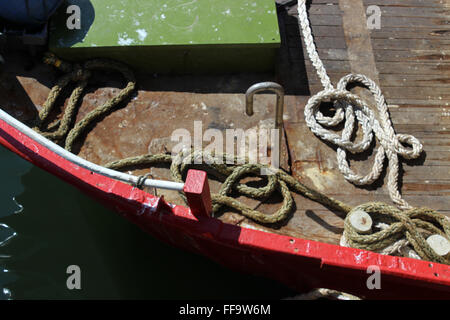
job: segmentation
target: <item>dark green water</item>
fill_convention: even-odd
[[[0,146],[1,181],[0,186],[0,299],[212,299],[242,299],[246,298],[277,299],[295,295],[292,291],[278,283],[257,277],[233,272],[201,256],[186,252],[160,242],[119,216],[50,174],[34,166]],[[78,265],[81,270],[81,290],[69,290],[66,285],[68,275],[66,271],[69,265]]]

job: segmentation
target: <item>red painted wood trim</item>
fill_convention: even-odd
[[[189,207],[196,218],[211,217],[212,209],[212,204],[209,185],[207,176],[206,172],[198,170],[190,169],[187,174],[185,184],[183,190],[187,199]]]

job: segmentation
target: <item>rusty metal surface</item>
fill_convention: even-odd
[[[218,129],[223,132],[225,138],[225,130],[238,128],[247,129],[269,122],[271,128],[274,105],[274,96],[258,96],[255,103],[260,107],[252,118],[244,114],[244,96],[240,94],[201,94],[170,92],[149,92],[139,91],[138,95],[124,108],[112,113],[100,122],[89,132],[80,151],[80,156],[96,163],[102,164],[127,157],[150,153],[159,153],[170,152],[177,142],[171,141],[171,134],[178,129],[187,129],[194,141],[194,121],[201,121],[202,127],[202,133],[209,128]],[[86,95],[79,113],[79,119],[97,104],[102,102],[114,94],[119,89],[107,88]],[[154,179],[171,179],[170,172],[167,168],[152,168],[150,172]],[[176,192],[164,191],[162,193],[168,201],[180,204],[181,200]],[[212,192],[218,192],[219,184],[212,181],[211,186]],[[138,169],[131,172],[138,175],[148,172],[148,169]],[[210,142],[203,142],[204,147]]]
[[[227,129],[274,128],[274,121],[276,97],[274,94],[259,94],[255,96],[255,112],[253,116],[245,115],[245,86],[241,93],[208,93],[174,92],[139,90],[128,103],[123,105],[93,126],[85,137],[81,139],[75,149],[81,157],[98,164],[104,164],[112,161],[142,154],[170,152],[176,142],[171,141],[171,135],[177,129],[183,128],[191,132],[192,142],[194,139],[194,121],[200,121],[202,126],[201,135],[209,128],[221,130],[225,139]],[[2,76],[6,80],[1,83],[15,83],[2,91],[0,104],[10,113],[23,121],[31,123],[45,101],[51,84],[56,80],[58,73],[50,68],[39,64],[30,71],[21,70],[23,59],[10,59],[18,64],[11,64]],[[76,121],[80,121],[88,112],[116,95],[123,84],[118,74],[95,75],[86,91],[78,111]],[[171,174],[167,167],[156,167],[154,168],[129,168],[131,174],[140,175],[149,172],[154,179],[171,180]],[[145,190],[148,192],[163,195],[167,201],[177,204],[185,204],[176,191]],[[245,219],[231,212],[224,212],[221,218],[236,225]],[[138,75],[140,88],[150,86],[156,76],[148,75]],[[283,136],[282,157],[281,165],[285,170],[290,171],[288,163],[287,150]],[[244,197],[240,197],[241,201],[253,207],[257,206],[260,202]],[[221,184],[215,180],[210,180],[211,192],[218,192]],[[269,213],[276,211],[277,204],[265,205],[265,210]],[[59,101],[64,110],[70,90],[66,91],[64,98]],[[201,86],[210,81],[211,77],[206,77],[202,82],[197,79]],[[286,104],[296,102],[291,99],[286,99]],[[203,141],[203,147],[211,142]],[[222,150],[226,150],[225,140]],[[55,113],[54,118],[62,116]],[[216,83],[221,82],[215,78]],[[253,179],[247,178],[245,182]],[[286,114],[285,119],[290,117]]]

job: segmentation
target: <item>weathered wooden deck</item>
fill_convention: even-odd
[[[337,83],[342,76],[351,72],[365,74],[379,84],[386,98],[394,125],[397,133],[408,133],[417,137],[423,143],[425,152],[419,160],[402,162],[402,191],[405,199],[413,206],[428,206],[448,214],[450,202],[450,116],[449,112],[450,96],[450,24],[450,1],[428,1],[356,0],[322,1],[312,1],[309,12],[316,44],[332,82]],[[345,181],[337,168],[335,151],[313,135],[305,125],[302,104],[296,108],[287,110],[294,112],[285,124],[291,157],[293,174],[321,191],[355,205],[366,201],[379,200],[389,202],[384,176],[373,188],[358,188]],[[289,48],[289,59],[293,61],[300,60],[306,67],[309,92],[314,93],[322,89],[311,63],[305,57],[306,53],[298,39],[299,33],[296,21],[287,18],[285,34]],[[328,236],[334,238],[335,231],[342,227],[342,221],[321,208],[298,199],[297,206],[311,208],[310,213],[306,209],[303,214],[329,226]],[[381,29],[367,30],[365,12],[368,5],[378,5],[381,9]],[[351,164],[366,174],[373,162],[364,155],[357,160],[366,160]],[[288,8],[288,17],[296,15],[297,7]],[[298,219],[298,224],[304,226],[303,219]]]
[[[439,0],[313,0],[308,8],[317,47],[333,83],[337,83],[342,76],[352,72],[365,74],[379,84],[386,98],[396,132],[413,134],[423,143],[425,151],[420,160],[402,161],[401,187],[404,197],[412,206],[427,206],[450,215],[450,13],[450,2]],[[203,129],[210,128],[226,129],[255,127],[273,118],[275,99],[272,95],[258,95],[255,104],[255,115],[248,118],[244,113],[244,91],[255,82],[272,80],[280,83],[286,88],[285,111],[285,132],[286,140],[283,167],[311,187],[353,205],[375,200],[391,203],[387,192],[385,174],[370,188],[357,187],[344,180],[337,168],[335,148],[329,146],[312,134],[304,122],[303,109],[308,97],[322,89],[314,70],[306,55],[297,25],[295,2],[279,0],[279,15],[282,44],[275,74],[235,74],[212,76],[171,76],[138,74],[139,92],[127,105],[106,117],[93,128],[79,148],[79,155],[100,165],[114,160],[150,152],[162,152],[171,148],[170,137],[174,129],[185,128],[193,133],[193,121],[202,121]],[[0,103],[8,112],[25,121],[32,119],[43,103],[57,74],[49,67],[40,64],[29,70],[24,69],[24,58],[18,53],[6,57],[9,63],[1,77]],[[232,212],[225,212],[220,218],[228,222],[304,238],[333,243],[337,243],[342,232],[344,217],[296,194],[296,212],[287,223],[271,228],[261,226]],[[87,91],[78,115],[78,121],[89,111],[115,94],[122,85],[121,80],[108,75],[96,77]],[[365,13],[367,5],[378,5],[381,9],[381,30],[367,30]],[[365,172],[372,166],[373,152],[352,157],[352,168]],[[279,203],[274,199],[262,204],[250,199],[241,199],[267,213],[274,212]],[[168,168],[154,168],[151,172],[154,178],[169,179]],[[173,192],[162,192],[169,201],[180,203],[181,199]],[[135,168],[134,174],[146,173],[149,169]],[[219,185],[212,180],[212,191],[217,192]]]

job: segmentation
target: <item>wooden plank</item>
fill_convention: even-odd
[[[421,18],[426,17],[433,17],[446,18],[450,15],[450,10],[442,7],[410,7],[388,6],[383,5],[383,1],[378,1],[378,4],[375,4],[380,8],[382,17],[388,16],[391,17],[417,17]],[[337,4],[330,5],[328,4],[316,4],[314,0],[309,9],[309,15],[337,15],[341,14],[341,10]],[[369,5],[364,4],[365,8]]]
[[[376,83],[379,83],[378,76],[378,72],[373,53],[372,45],[369,31],[367,27],[367,19],[364,7],[361,1],[340,0],[339,3],[340,8],[343,12],[343,25],[349,59],[350,61],[351,72],[365,75]]]
[[[410,38],[415,39],[448,39],[448,35],[450,34],[450,30],[445,30],[437,26],[426,28],[414,28],[390,27],[383,26],[381,29],[374,29],[370,30],[371,36],[372,38],[391,39],[389,38],[398,39],[406,39]],[[340,27],[325,25],[312,25],[313,33],[315,37],[321,37],[325,36],[332,37],[344,37],[343,31]],[[294,36],[299,37],[299,29],[297,23],[294,24],[286,25],[287,32],[289,36]]]
[[[326,26],[311,25],[314,37],[321,37],[325,36],[332,37],[344,37],[344,33],[342,27],[341,28],[334,26],[330,26],[324,25]],[[291,37],[300,37],[300,32],[298,24],[287,24],[286,27],[286,31],[288,36]]]
[[[448,125],[450,125],[450,108],[429,106],[422,108],[410,108],[406,106],[388,105],[390,116],[393,122],[398,127],[424,136],[433,137],[440,137],[445,138],[447,134],[450,134],[448,131]],[[291,122],[296,122],[300,123],[304,122],[304,102],[300,108],[300,106],[295,110],[290,111],[286,109],[286,113],[290,115],[289,120]],[[291,112],[296,114],[292,115],[291,116]]]
[[[402,16],[398,17],[394,16],[382,16],[381,23],[382,28],[386,27],[391,28],[418,28],[416,29],[438,27],[439,29],[448,30],[450,29],[448,18],[444,17],[438,17],[434,18],[426,17],[414,17],[414,18]],[[312,24],[318,26],[337,26],[341,25],[341,14],[317,15],[311,14],[309,18]],[[298,14],[295,8],[295,10],[290,11],[294,17]],[[290,21],[290,24],[295,24],[295,21]]]
[[[402,64],[397,63],[393,62],[379,62],[377,65],[380,73],[393,74],[409,74],[432,75],[438,75],[447,74],[450,69],[450,63],[445,62],[441,62],[434,64],[422,63],[410,62]]]
[[[434,91],[421,88],[422,92],[427,95],[422,96],[419,94],[411,96],[408,95],[408,88],[398,87],[389,87],[383,86],[383,93],[388,104],[395,105],[421,104],[426,104],[430,106],[450,106],[450,100],[448,97],[444,97],[438,94]],[[311,84],[309,87],[311,93],[316,93],[323,90],[322,86],[319,82],[319,80],[315,79],[315,75],[308,79],[313,80],[317,84]],[[337,82],[340,77],[332,75],[331,78],[334,83],[338,83]],[[394,92],[400,98],[392,97],[390,94],[390,92]],[[372,101],[372,98],[369,94],[366,101]],[[406,88],[406,91],[401,90]],[[421,99],[425,97],[428,99]],[[431,89],[435,89],[433,86]]]
[[[438,7],[436,8],[448,7],[450,6],[448,3],[442,0],[401,0],[403,1],[395,0],[363,0],[365,6],[372,5],[386,6],[407,7]],[[337,4],[340,0],[312,0],[312,3],[317,4]]]
[[[372,41],[374,49],[395,50],[407,48],[412,48],[415,50],[428,50],[432,49],[441,50],[450,50],[450,39],[440,40],[442,39],[373,39]]]
[[[399,87],[389,87],[383,86],[383,94],[387,97],[392,98],[390,99],[397,98],[404,98],[404,97],[420,99],[425,98],[432,100],[443,101],[450,101],[450,92],[448,88],[442,87],[415,87],[411,86]]]
[[[322,49],[346,49],[346,45],[345,40],[344,38],[328,37],[315,37],[315,42],[317,46],[318,47]],[[301,39],[296,37],[294,38],[290,37],[292,38],[288,38],[288,47],[299,48],[303,46]]]
[[[400,0],[402,1],[394,0],[363,0],[365,5],[374,5],[387,6],[404,7],[402,8],[409,7],[422,7],[420,8],[429,7],[439,8],[446,7],[450,7],[449,1],[437,0]],[[326,0],[317,0],[318,3],[323,1],[326,2]]]
[[[435,50],[439,52],[442,50],[446,53],[450,48],[450,39],[398,39],[374,38],[372,40],[373,50],[404,50],[408,48],[415,50]],[[315,37],[315,42],[319,49],[345,49],[344,43],[344,39],[339,37],[332,37],[324,36],[322,37]],[[288,40],[289,47],[300,47],[301,43],[299,38],[290,37]]]
[[[397,75],[387,74],[380,74],[380,81],[382,86],[387,86],[391,87],[398,86],[406,86],[410,85],[416,87],[425,86],[440,87],[447,88],[447,91],[450,86],[450,75],[446,76],[441,74],[442,75],[409,75],[403,78]]]
[[[437,26],[433,27],[425,28],[413,28],[391,27],[383,27],[379,29],[375,29],[371,30],[371,38],[392,39],[409,39],[407,38],[416,39],[448,39],[449,33],[450,35],[450,30],[441,28]]]
[[[416,35],[418,29],[390,28],[384,27],[380,30],[372,30],[370,34],[374,48],[373,53],[377,62],[377,66],[382,87],[388,102],[393,104],[412,103],[428,103],[432,105],[446,105],[449,98],[448,93],[448,80],[442,70],[446,70],[450,67],[445,63],[448,59],[446,47],[450,49],[450,41],[445,38],[445,30],[430,29],[426,31],[419,29],[420,34]],[[311,17],[313,27],[320,35],[315,37],[317,47],[331,78],[335,81],[350,71],[348,49],[344,47],[340,28],[334,26],[335,22],[329,21],[333,26],[327,26],[315,25],[330,20],[329,14],[337,14],[342,10],[336,5],[310,6],[313,12],[325,15],[314,22],[315,17]],[[306,68],[311,92],[321,91],[321,86],[309,61],[306,61]],[[407,12],[420,12],[423,8],[416,10],[400,7],[396,7],[394,11],[401,16],[403,8]],[[297,55],[291,53],[291,58],[295,59],[301,57],[297,50]],[[425,9],[430,13],[443,10],[435,9]],[[332,40],[325,36],[327,33],[334,35]],[[300,45],[295,40],[291,40],[290,44]],[[378,32],[388,29],[384,32],[384,36]],[[293,39],[296,34],[291,30]],[[425,34],[428,38],[420,37]],[[396,62],[405,62],[400,65]],[[397,87],[406,87],[401,90]]]
[[[450,62],[427,63],[421,62],[410,62],[410,61],[402,63],[382,61],[377,61],[377,68],[380,74],[388,74],[392,75],[396,74],[401,75],[434,75],[432,76],[441,75],[447,75],[447,73],[450,69]],[[325,65],[330,72],[339,73],[352,72],[366,74],[363,69],[351,69],[352,60],[344,61],[323,60]],[[306,60],[305,65],[307,69],[314,70],[310,62]],[[404,79],[399,76],[398,79]]]
[[[450,50],[446,50],[444,49],[440,51],[436,50],[417,50],[397,50],[393,51],[385,50],[374,50],[376,61],[385,62],[407,62],[405,63],[414,62],[431,63],[450,62]]]
[[[435,50],[397,50],[393,51],[385,50],[374,50],[373,52],[377,62],[405,62],[403,63],[415,62],[427,64],[433,64],[445,62],[450,62],[450,51],[443,50],[439,52]],[[326,61],[331,64],[329,61],[349,61],[347,49],[326,49],[320,48],[318,51],[320,56],[323,61]],[[292,48],[291,59],[302,60],[303,58],[303,52],[301,52]]]
[[[373,50],[376,61],[387,62],[417,62],[428,63],[445,62],[450,61],[450,50],[442,50],[438,52],[437,50],[408,50],[397,50],[393,51],[385,50]],[[349,61],[347,49],[343,48],[341,49],[331,48],[325,49],[319,47],[318,51],[321,58],[324,61],[332,60],[333,61]],[[303,53],[300,54],[298,50],[292,49],[291,57],[294,59],[303,59]]]
[[[394,104],[406,104],[408,100],[413,102],[411,103],[416,103],[420,100],[425,98],[426,103],[436,105],[438,106],[443,105],[447,105],[450,101],[450,94],[448,88],[444,87],[414,87],[410,86],[398,87],[393,87],[383,86],[383,94],[389,103]],[[317,92],[323,89],[319,83],[310,86],[311,92]],[[368,96],[368,102],[373,100],[371,96]],[[396,101],[400,101],[400,103],[393,103],[394,99]]]
[[[440,100],[418,99],[409,99],[405,98],[401,99],[391,98],[386,98],[387,102],[391,104],[396,104],[400,105],[405,104],[427,104],[431,106],[443,106],[441,105],[449,106],[450,104],[449,102],[444,102]]]

